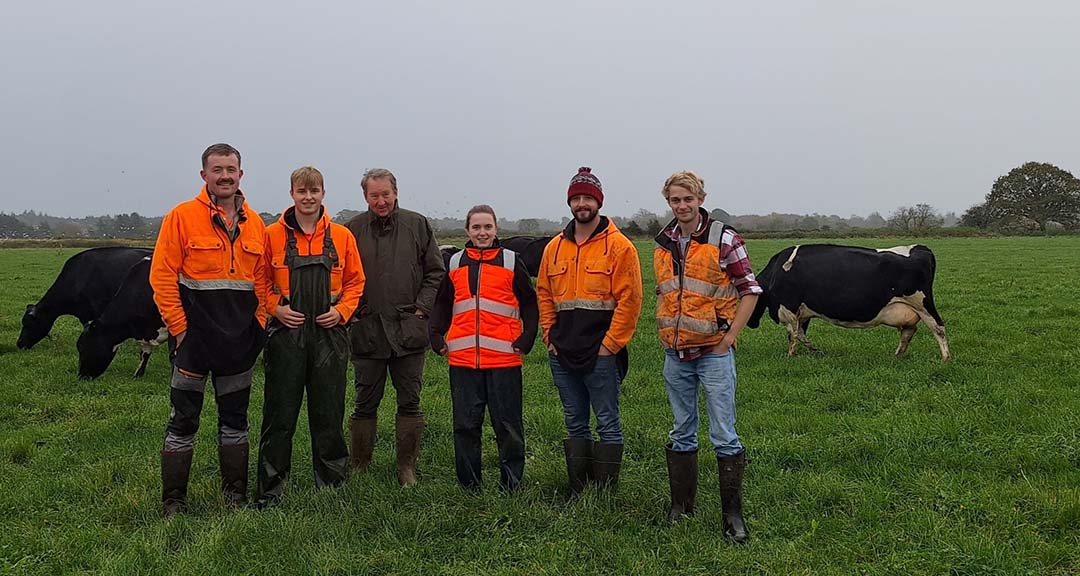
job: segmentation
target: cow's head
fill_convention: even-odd
[[[22,320],[22,328],[17,341],[17,347],[20,349],[30,349],[41,340],[47,336],[56,318],[49,319],[40,314],[37,305],[33,304],[28,304]]]
[[[111,340],[97,322],[91,321],[84,329],[77,342],[77,347],[79,358],[79,367],[78,371],[80,379],[93,379],[102,375],[114,359],[118,346],[111,343]]]

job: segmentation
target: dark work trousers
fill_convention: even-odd
[[[199,425],[204,396],[203,390],[181,389],[174,387],[169,391],[172,408],[165,435],[164,450],[168,452],[183,452],[192,450]],[[216,395],[216,401],[218,416],[218,443],[223,446],[247,443],[248,427],[247,413],[249,404],[250,384],[242,389]],[[249,384],[251,374],[250,370],[246,374]]]
[[[290,270],[290,308],[305,315],[305,322],[298,328],[288,329],[275,320],[270,324],[271,335],[264,354],[265,378],[265,397],[258,463],[258,492],[260,498],[279,498],[290,471],[293,437],[305,390],[308,396],[308,416],[314,472],[317,487],[340,485],[347,478],[348,451],[342,430],[344,414],[346,374],[350,344],[345,328],[342,324],[329,329],[317,326],[314,318],[330,309],[329,271],[335,254],[326,248],[322,256],[296,256],[291,245],[286,246],[286,257]]]
[[[388,370],[397,395],[397,416],[423,416],[420,406],[421,381],[424,361],[424,352],[378,359],[368,358],[353,358],[356,389],[355,411],[351,418],[361,420],[376,418],[379,405],[383,397]]]
[[[521,367],[478,369],[450,366],[449,374],[452,397],[456,473],[459,483],[465,488],[478,488],[481,484],[481,439],[485,404],[489,413],[499,452],[500,486],[510,492],[517,488],[522,478],[525,460],[525,447],[523,431],[522,374]]]

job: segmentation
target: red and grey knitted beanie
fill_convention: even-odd
[[[567,195],[567,202],[576,195],[587,195],[593,197],[601,207],[604,200],[604,196],[601,183],[597,177],[591,173],[591,168],[587,167],[581,167],[575,176],[571,179]]]

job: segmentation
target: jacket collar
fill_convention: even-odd
[[[224,213],[223,209],[219,206],[215,199],[211,197],[209,192],[204,184],[196,199],[209,209],[213,213]],[[242,191],[238,190],[233,199],[236,204],[237,214],[237,221],[242,222],[246,221],[246,199]]]
[[[590,242],[594,239],[606,234],[610,231],[616,229],[614,225],[606,216],[598,215],[600,221],[597,227],[590,236],[583,244]],[[562,233],[564,238],[573,243],[575,242],[576,219],[572,219],[564,229]]]
[[[278,220],[285,226],[300,234],[305,234],[299,225],[295,213],[295,206],[291,206],[284,211]],[[321,230],[329,227],[330,221],[328,214],[324,206],[320,206],[320,213],[315,229],[311,234],[316,234]]]

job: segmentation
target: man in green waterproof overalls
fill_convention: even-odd
[[[349,357],[349,343],[346,328],[364,290],[365,278],[354,236],[344,226],[332,223],[322,203],[325,194],[323,175],[313,167],[301,167],[292,173],[290,193],[294,202],[266,232],[264,254],[271,292],[266,296],[267,313],[273,316],[268,326],[269,340],[265,350],[265,399],[258,460],[257,507],[273,504],[281,495],[291,467],[292,440],[306,388],[308,396],[308,413],[316,487],[337,486],[347,478],[349,455],[343,432],[346,374]]]

